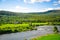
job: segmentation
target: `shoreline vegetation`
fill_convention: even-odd
[[[37,30],[37,27],[40,26],[48,25],[48,23],[29,23],[31,24],[27,23],[28,24],[25,23],[23,24],[4,24],[0,25],[0,34],[13,33],[17,32],[21,32],[28,31]],[[58,30],[56,28],[53,29]],[[50,23],[49,25],[51,25]],[[52,26],[54,26],[53,24]]]
[[[34,30],[38,30],[37,29],[35,26],[31,26],[28,24],[3,24],[5,25],[1,25],[0,28],[0,34],[9,33],[21,32]]]
[[[43,24],[47,25],[47,23],[29,23],[31,24],[27,23],[28,24],[25,23],[23,24],[4,24],[0,25],[0,34],[10,33],[21,32],[26,31],[37,30],[37,26],[41,26]]]
[[[41,36],[35,37],[37,38],[33,38],[30,40],[60,40],[60,34],[59,33],[57,34],[48,34]]]

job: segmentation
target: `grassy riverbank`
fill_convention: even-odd
[[[4,24],[0,25],[0,34],[8,33],[21,32],[26,31],[37,30],[37,28],[35,27],[42,25],[47,25],[49,23],[25,23],[23,24]]]
[[[10,33],[21,32],[26,31],[37,30],[37,28],[35,27],[39,26],[48,25],[52,25],[50,22],[50,24],[47,22],[43,23],[29,23],[17,24],[4,24],[0,25],[0,34]]]
[[[0,28],[0,34],[9,33],[20,32],[31,30],[37,29],[35,28],[34,28],[28,24],[3,24],[5,25],[1,25]]]
[[[50,34],[48,35],[42,36],[35,38],[31,39],[34,40],[60,40],[60,34]]]

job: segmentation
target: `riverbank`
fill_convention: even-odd
[[[60,40],[60,34],[49,34],[42,36],[31,39],[32,40]]]
[[[37,23],[35,24],[33,23],[33,25],[30,24],[4,24],[0,26],[0,36],[2,34],[16,33],[16,32],[26,32],[26,31],[32,31],[32,30],[44,30],[47,29],[47,28],[45,28],[46,27],[48,26],[48,28],[53,27],[53,25],[46,25],[47,23],[44,23],[45,25],[42,25],[42,26],[40,25],[40,23]],[[39,25],[41,26],[39,27]],[[42,23],[41,23],[42,24]],[[45,27],[44,26],[45,26]],[[45,29],[44,28],[45,28]],[[53,29],[53,28],[52,28]],[[49,29],[48,30],[49,30]]]
[[[35,28],[36,27],[29,24],[4,24],[0,26],[0,34],[12,33],[21,32],[34,30],[38,30]]]
[[[37,29],[41,28],[39,29],[41,30],[35,30],[22,32],[13,33],[0,35],[0,40],[26,40],[24,39],[30,40],[31,38],[35,38],[35,37],[44,35],[53,33],[53,26],[38,26]],[[56,26],[59,28],[60,26]]]

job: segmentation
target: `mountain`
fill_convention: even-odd
[[[28,13],[20,13],[16,12],[4,11],[0,11],[0,15],[6,15],[10,16],[19,15],[26,14]],[[59,14],[60,14],[60,10],[48,10],[50,11],[42,12],[34,12],[28,14]]]
[[[42,12],[38,12],[26,13],[20,13],[16,12],[4,11],[0,11],[0,16],[8,16],[6,17],[11,16],[18,16],[22,18],[27,18],[34,17],[38,17],[42,18],[42,17],[46,19],[46,18],[51,17],[51,18],[59,16],[57,17],[60,17],[60,10],[48,10],[50,11]]]
[[[38,12],[26,13],[20,13],[16,12],[4,11],[0,11],[0,16],[14,16],[25,17],[23,18],[28,17],[38,17],[36,16],[45,17],[51,17],[49,16],[54,17],[55,17],[59,16],[60,18],[60,10],[48,10],[50,11],[42,12]]]
[[[42,12],[38,12],[26,13],[20,13],[16,12],[4,11],[0,11],[0,24],[11,23],[18,23],[31,22],[60,22],[60,10],[48,10],[50,11]]]

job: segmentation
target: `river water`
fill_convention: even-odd
[[[30,31],[22,32],[13,33],[0,35],[0,40],[26,40],[24,39],[30,40],[31,38],[35,38],[34,37],[43,35],[53,33],[53,27],[55,26],[41,26],[37,27],[37,30]],[[60,26],[57,26],[59,31],[60,31]]]

